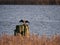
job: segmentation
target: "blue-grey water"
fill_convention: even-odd
[[[0,5],[0,33],[1,35],[3,31],[4,32],[8,34],[13,34],[14,30],[16,25],[20,24],[19,21],[20,19],[24,19],[25,16],[25,20],[26,19],[30,21],[29,28],[30,26],[30,33],[43,34],[43,33],[49,35],[54,34],[52,35],[56,34],[60,34],[60,6],[58,5],[49,5],[51,6],[47,5]]]

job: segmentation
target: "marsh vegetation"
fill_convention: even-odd
[[[60,35],[55,35],[48,37],[46,35],[42,35],[42,36],[32,34],[29,38],[25,36],[24,37],[20,36],[7,35],[5,34],[1,36],[0,37],[0,45],[60,45]]]

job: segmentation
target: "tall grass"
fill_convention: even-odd
[[[1,35],[0,38],[0,45],[60,45],[60,35],[54,35],[50,37],[48,37],[45,35],[40,36],[38,35],[32,35],[29,37],[23,36],[25,37],[19,36],[9,35],[3,34],[5,35]]]

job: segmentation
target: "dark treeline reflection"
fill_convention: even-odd
[[[60,4],[60,0],[0,0],[0,4],[33,4],[31,5],[36,4],[37,5],[38,3],[38,5],[40,4],[45,5],[43,4],[47,5],[45,4],[52,5],[56,5],[54,4],[59,5]]]

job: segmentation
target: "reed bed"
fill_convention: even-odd
[[[10,1],[6,0],[1,0],[0,3],[1,4],[29,4],[36,5],[34,4],[38,5],[40,4],[43,5],[60,5],[60,0],[8,0]]]
[[[30,36],[30,37],[23,36],[25,37],[19,36],[9,35],[3,34],[5,35],[1,35],[0,38],[0,45],[60,45],[60,35],[55,35],[48,37],[45,35],[40,36],[38,35],[33,35],[35,34],[31,35]]]

